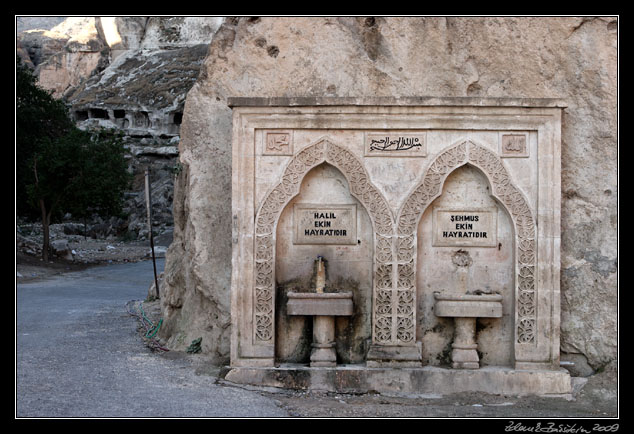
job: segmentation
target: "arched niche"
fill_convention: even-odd
[[[500,157],[494,152],[469,140],[464,140],[447,148],[435,157],[425,172],[420,182],[411,190],[398,213],[397,222],[397,244],[400,257],[407,259],[407,264],[414,269],[415,274],[417,258],[417,229],[423,214],[434,200],[442,193],[442,188],[448,176],[456,169],[466,164],[476,167],[484,174],[491,188],[491,194],[506,211],[511,218],[514,236],[514,284],[514,352],[516,357],[522,347],[534,347],[536,343],[537,312],[536,257],[536,232],[535,219],[525,196],[514,184]],[[416,309],[416,299],[402,303],[398,310]],[[412,281],[410,276],[407,281]]]
[[[350,194],[356,198],[367,212],[372,225],[374,253],[373,282],[373,293],[375,298],[379,286],[385,284],[385,267],[376,263],[383,261],[387,263],[391,261],[391,249],[384,249],[385,243],[380,240],[389,239],[393,235],[394,225],[393,215],[384,197],[372,183],[368,174],[360,160],[351,152],[327,139],[323,138],[295,153],[285,168],[280,181],[266,195],[255,216],[255,232],[254,249],[255,261],[254,278],[255,284],[251,298],[253,315],[252,322],[252,333],[253,345],[275,348],[276,285],[277,227],[282,212],[291,201],[299,194],[302,181],[311,170],[322,163],[327,163],[335,167],[344,176],[349,188]],[[376,316],[376,307],[372,311]]]
[[[373,230],[370,218],[362,203],[351,194],[346,178],[334,165],[324,162],[311,169],[303,178],[299,192],[285,207],[278,220],[276,235],[276,262],[275,266],[276,286],[276,309],[275,356],[277,363],[309,363],[312,339],[312,318],[303,316],[287,316],[286,311],[288,291],[299,292],[314,292],[314,261],[319,256],[325,259],[327,266],[327,285],[330,291],[353,293],[354,314],[350,317],[336,317],[335,334],[337,357],[339,363],[363,363],[367,349],[367,343],[371,337],[371,323],[373,252]],[[353,210],[355,238],[349,243],[296,243],[297,230],[303,226],[296,220],[301,219],[301,213],[297,210],[304,206],[314,206],[335,209],[340,206]]]
[[[422,357],[424,365],[445,365],[449,363],[448,355],[454,338],[454,319],[437,317],[434,313],[434,292],[456,295],[471,293],[501,294],[503,318],[478,318],[476,332],[481,365],[511,366],[513,362],[514,298],[514,244],[515,236],[511,217],[503,206],[491,194],[490,184],[482,171],[468,162],[454,169],[446,178],[442,187],[442,194],[432,201],[423,213],[417,228],[417,340],[422,342]],[[468,232],[474,229],[479,230],[485,229],[486,238],[444,239],[438,236],[443,232],[464,233],[480,235],[484,232]],[[452,222],[447,226],[447,217],[474,216],[486,218],[487,222]]]

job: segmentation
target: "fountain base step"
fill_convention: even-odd
[[[286,364],[278,367],[228,367],[225,372],[224,379],[233,383],[301,390],[315,390],[342,393],[362,393],[373,392],[388,395],[403,396],[446,395],[454,393],[471,392],[512,395],[532,395],[567,396],[573,394],[570,374],[565,369],[551,370],[518,370],[505,367],[485,367],[478,369],[452,369],[428,366],[417,368],[369,368],[364,365],[338,365],[334,367],[311,367],[299,364]]]
[[[454,343],[452,346],[453,348],[451,355],[452,361],[452,369],[479,369],[479,357],[476,351],[477,347],[476,343],[471,345],[467,344],[458,345]]]
[[[312,367],[332,367],[336,366],[336,355],[335,344],[334,342],[324,343],[319,343],[313,342],[311,346],[312,348],[310,359],[311,360],[310,365]],[[334,330],[334,323],[333,328]]]

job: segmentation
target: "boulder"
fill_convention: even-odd
[[[71,261],[73,260],[73,255],[71,250],[69,246],[68,240],[64,239],[60,239],[56,240],[52,240],[50,244],[52,253],[58,257]]]

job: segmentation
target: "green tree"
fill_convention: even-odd
[[[104,216],[120,214],[125,189],[129,187],[130,177],[127,171],[123,142],[120,135],[108,130],[82,131],[73,124],[63,103],[53,98],[49,93],[38,87],[30,71],[18,61],[16,85],[16,200],[18,212],[38,212],[43,227],[43,259],[48,260],[50,241],[49,229],[53,216],[69,212],[78,217],[87,217],[95,213]]]
[[[85,154],[82,158],[82,176],[77,179],[77,186],[64,212],[70,212],[74,217],[87,218],[95,214],[103,216],[116,216],[121,214],[124,192],[129,186],[132,177],[128,172],[128,164],[125,158],[125,149],[121,133],[111,130],[100,129],[88,132],[76,131],[84,136],[77,139],[84,145],[80,151]]]
[[[42,140],[58,138],[68,133],[73,127],[73,123],[69,118],[67,109],[63,102],[52,97],[50,93],[36,85],[36,79],[28,68],[17,57],[16,76],[16,197],[16,211],[18,215],[32,217],[36,217],[39,213],[33,214],[34,209],[28,200],[26,192],[26,186],[32,183],[34,157]]]

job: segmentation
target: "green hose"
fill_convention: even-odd
[[[148,323],[150,325],[150,329],[146,332],[145,337],[147,338],[151,338],[155,336],[159,330],[162,324],[163,320],[164,319],[160,319],[157,325],[155,327],[154,325],[150,319],[146,316],[144,311],[142,307],[142,303],[139,303],[139,308],[142,314],[143,319],[145,319]]]
[[[162,324],[163,319],[160,319],[156,327],[149,329],[145,336],[146,338],[150,338],[154,337],[160,328]]]
[[[157,338],[155,337],[162,325],[163,319],[159,320],[158,324],[154,325],[152,321],[148,318],[143,309],[143,301],[135,300],[126,303],[126,309],[129,314],[137,318],[137,319],[143,326],[146,330],[145,336],[148,340],[148,345],[152,350],[169,351],[169,349],[162,346]]]

